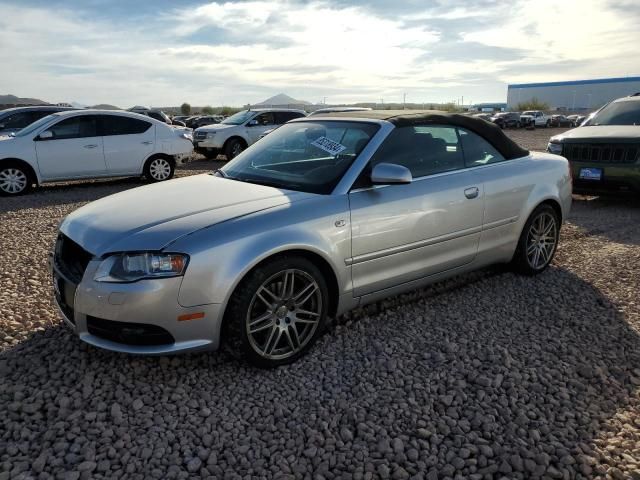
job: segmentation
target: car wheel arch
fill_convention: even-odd
[[[146,158],[142,164],[142,166],[140,174],[144,174],[144,171],[147,164],[153,160],[157,158],[163,158],[167,160],[168,161],[173,163],[175,168],[175,160],[173,156],[165,153],[159,153],[155,152],[157,153],[153,153]]]
[[[230,289],[223,305],[223,319],[221,323],[220,330],[221,342],[224,341],[225,326],[230,320],[227,315],[230,300],[236,290],[249,275],[265,264],[283,257],[298,256],[302,257],[310,261],[319,268],[323,275],[329,291],[329,302],[328,317],[334,317],[337,313],[339,301],[339,287],[338,278],[334,268],[324,256],[312,250],[297,247],[288,249],[281,250],[260,258],[245,269]]]
[[[223,145],[222,150],[223,152],[227,147],[227,146],[230,142],[234,140],[238,140],[240,141],[244,144],[245,148],[248,147],[249,143],[247,139],[242,136],[236,134],[226,139]]]
[[[31,177],[31,179],[36,185],[40,185],[40,178],[36,169],[30,164],[27,161],[17,158],[8,157],[10,158],[4,158],[0,159],[0,168],[4,164],[9,162],[13,163],[17,163],[23,166],[28,172]]]

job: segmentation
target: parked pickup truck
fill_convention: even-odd
[[[549,127],[551,123],[551,116],[546,114],[542,111],[536,110],[531,111],[526,111],[522,113],[520,117],[522,125],[526,127],[532,128],[537,127]]]

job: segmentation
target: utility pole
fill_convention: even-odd
[[[403,96],[403,110],[406,109],[406,93],[404,93]]]
[[[323,104],[326,105],[326,101],[327,97],[325,95],[323,98]]]

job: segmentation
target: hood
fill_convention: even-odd
[[[601,126],[584,126],[576,128],[555,136],[551,140],[555,142],[574,143],[584,143],[586,139],[591,143],[609,143],[613,142],[620,143],[638,143],[640,140],[640,126],[614,125],[603,125]]]
[[[199,131],[214,132],[237,127],[241,126],[242,125],[220,124],[210,124],[212,125],[208,125],[201,127],[198,128],[194,131]]]
[[[203,174],[128,190],[93,202],[71,213],[60,226],[61,231],[92,254],[99,256],[112,252],[127,251],[161,250],[181,237],[212,225],[255,212],[306,199],[316,195],[241,182]]]

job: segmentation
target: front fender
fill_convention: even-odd
[[[226,305],[234,290],[244,277],[259,263],[272,256],[294,250],[301,250],[320,256],[331,268],[336,278],[340,295],[351,290],[351,275],[345,261],[351,254],[350,225],[336,227],[336,221],[345,217],[349,210],[345,196],[325,196],[322,202],[303,202],[306,206],[276,208],[265,213],[251,215],[215,226],[199,234],[197,239],[184,239],[191,247],[171,246],[180,251],[190,251],[191,259],[180,289],[178,301],[182,306],[192,306],[213,303],[220,303]]]

